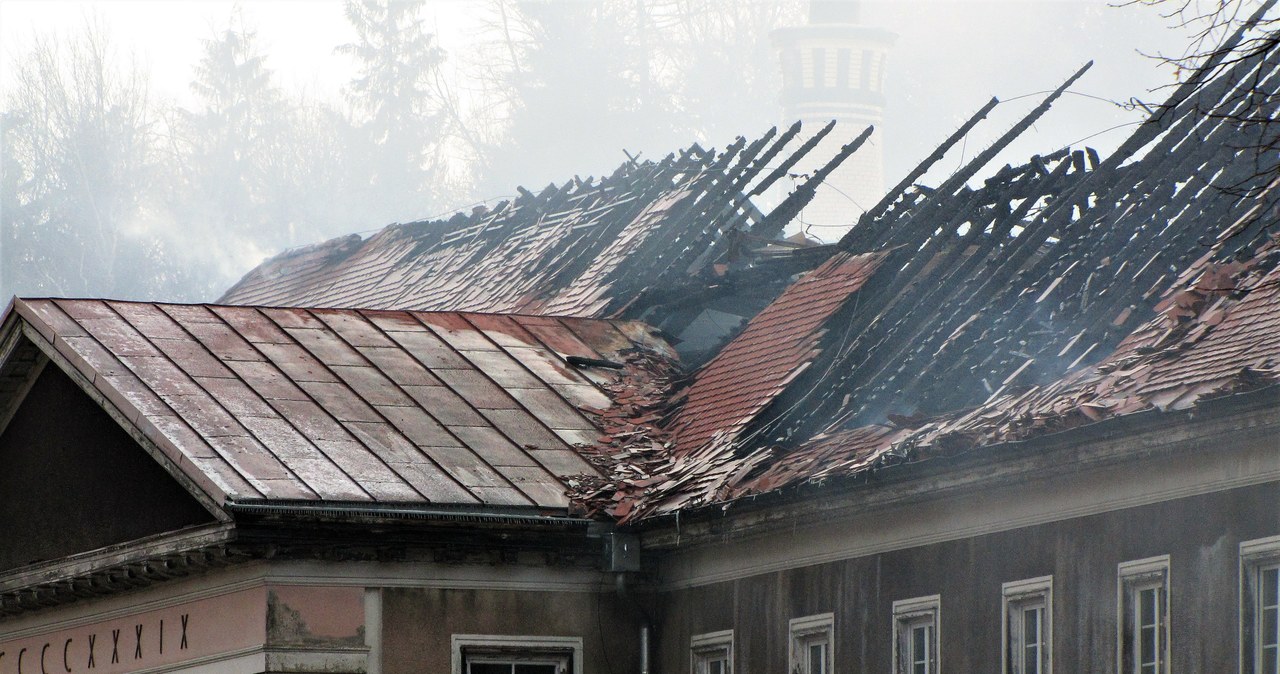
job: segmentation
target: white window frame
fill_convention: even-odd
[[[937,594],[928,596],[896,601],[893,604],[893,623],[892,627],[893,641],[893,674],[913,674],[913,663],[909,661],[912,654],[913,643],[912,638],[914,629],[927,623],[931,628],[931,656],[928,661],[931,665],[928,674],[941,674],[941,597]]]
[[[690,669],[691,674],[706,674],[705,663],[715,660],[723,659],[727,663],[723,674],[732,674],[734,666],[734,631],[730,629],[691,636],[690,647],[691,654]]]
[[[466,674],[466,662],[464,651],[470,649],[483,649],[509,653],[514,657],[535,657],[545,653],[549,659],[554,659],[567,653],[570,660],[569,668],[564,674],[583,674],[583,637],[559,636],[455,634],[451,638],[451,664],[452,674]],[[491,657],[495,662],[501,659],[501,655],[496,655]],[[482,659],[490,659],[489,656],[481,655]]]
[[[1171,584],[1169,554],[1119,563],[1117,570],[1117,671],[1121,674],[1143,674],[1136,659],[1139,654],[1141,634],[1126,635],[1126,627],[1137,620],[1132,614],[1136,611],[1141,592],[1156,588],[1160,600],[1158,633],[1159,638],[1157,674],[1168,674],[1170,667],[1171,610],[1169,605]]]
[[[1280,535],[1245,541],[1239,543],[1240,583],[1239,591],[1240,603],[1239,657],[1241,674],[1260,674],[1261,646],[1258,639],[1261,628],[1259,611],[1260,589],[1258,582],[1262,571],[1280,568]]]
[[[814,644],[825,644],[824,660],[825,670],[822,674],[832,674],[834,670],[833,658],[835,649],[834,628],[834,613],[830,612],[791,619],[788,624],[789,640],[789,650],[788,654],[789,670],[790,674],[816,674],[808,670],[808,657],[809,647]]]
[[[1009,674],[1026,674],[1025,663],[1021,657],[1025,652],[1021,631],[1023,612],[1027,607],[1038,606],[1043,609],[1040,625],[1042,645],[1039,674],[1052,674],[1053,632],[1053,576],[1044,576],[1035,578],[1009,582],[1002,584],[1002,672]]]

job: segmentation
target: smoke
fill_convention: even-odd
[[[407,4],[409,34],[435,51],[415,52],[413,44],[392,45],[413,82],[386,82],[363,91],[352,84],[379,64],[359,61],[359,50],[334,51],[363,38],[339,1],[307,4],[308,30],[298,31],[298,5],[260,2],[231,3],[2,3],[4,39],[4,184],[0,246],[0,293],[113,295],[154,299],[209,299],[262,259],[288,247],[431,215],[577,176],[601,175],[631,155],[653,159],[692,142],[721,147],[740,134],[754,134],[780,120],[778,63],[767,36],[776,28],[806,21],[802,1],[629,3],[618,0],[518,3],[496,0],[482,5],[454,3]],[[1085,138],[1105,153],[1143,113],[1128,102],[1172,77],[1135,52],[1174,51],[1184,38],[1147,8],[1076,2],[866,2],[861,20],[899,34],[889,58],[883,143],[886,183],[893,183],[993,93],[1006,100],[982,127],[938,166],[941,172],[971,156],[1067,74],[1092,57],[1100,65],[1038,125],[997,159],[997,166]],[[21,98],[36,91],[33,33],[67,53],[78,42],[95,39],[115,46],[98,62],[105,76],[137,88],[146,112],[130,123],[110,101],[87,112],[135,135],[127,156],[42,128],[39,97],[24,111]],[[37,190],[36,176],[74,177],[75,165],[16,137],[61,137],[63,157],[94,156],[119,180],[92,179],[95,188],[117,184],[109,217],[101,217],[102,195],[57,179]],[[381,115],[368,97],[395,90],[398,106]],[[90,224],[108,233],[92,244]],[[85,8],[96,16],[96,28],[85,27]]]

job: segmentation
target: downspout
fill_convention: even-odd
[[[640,625],[640,641],[639,645],[640,651],[639,656],[640,668],[640,674],[650,674],[650,634],[651,628],[647,620]]]
[[[647,613],[630,593],[627,587],[625,572],[617,572],[615,577],[616,589],[620,597],[626,598],[637,610],[641,617],[639,632],[639,658],[639,674],[651,674],[651,637],[652,629],[651,622]]]

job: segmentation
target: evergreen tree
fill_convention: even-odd
[[[365,202],[371,211],[389,219],[405,219],[422,216],[440,202],[447,190],[442,184],[444,173],[442,153],[446,118],[434,84],[445,56],[432,35],[425,30],[421,16],[422,0],[347,0],[345,7],[346,17],[355,30],[358,41],[338,47],[338,51],[352,56],[357,64],[357,76],[350,82],[346,92],[358,121],[359,132],[351,149],[354,167],[368,177]]]
[[[223,254],[234,255],[234,249],[255,246],[270,251],[289,244],[290,217],[274,208],[289,181],[288,168],[277,165],[291,127],[291,109],[280,90],[272,83],[272,74],[256,44],[256,34],[237,11],[226,28],[204,43],[204,54],[194,70],[196,76],[190,87],[204,105],[199,111],[185,114],[186,166],[186,210],[199,219],[208,238],[200,247],[205,250],[226,249]]]

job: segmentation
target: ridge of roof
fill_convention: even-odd
[[[749,200],[779,180],[833,128],[833,121],[797,149],[785,152],[801,131],[799,122],[780,133],[775,128],[751,142],[741,137],[720,153],[694,146],[658,161],[625,162],[612,174],[595,181],[575,179],[535,194],[521,188],[519,198],[448,219],[389,225],[366,240],[351,235],[275,256],[248,273],[222,296],[220,303],[280,306],[335,306],[368,308],[458,310],[588,316],[640,315],[637,302],[650,288],[704,287],[722,275],[725,267],[751,259],[753,253],[739,245],[740,235],[786,224],[782,213],[762,214]],[[810,201],[816,184],[859,147],[869,129],[791,194],[782,210],[788,213]]]

